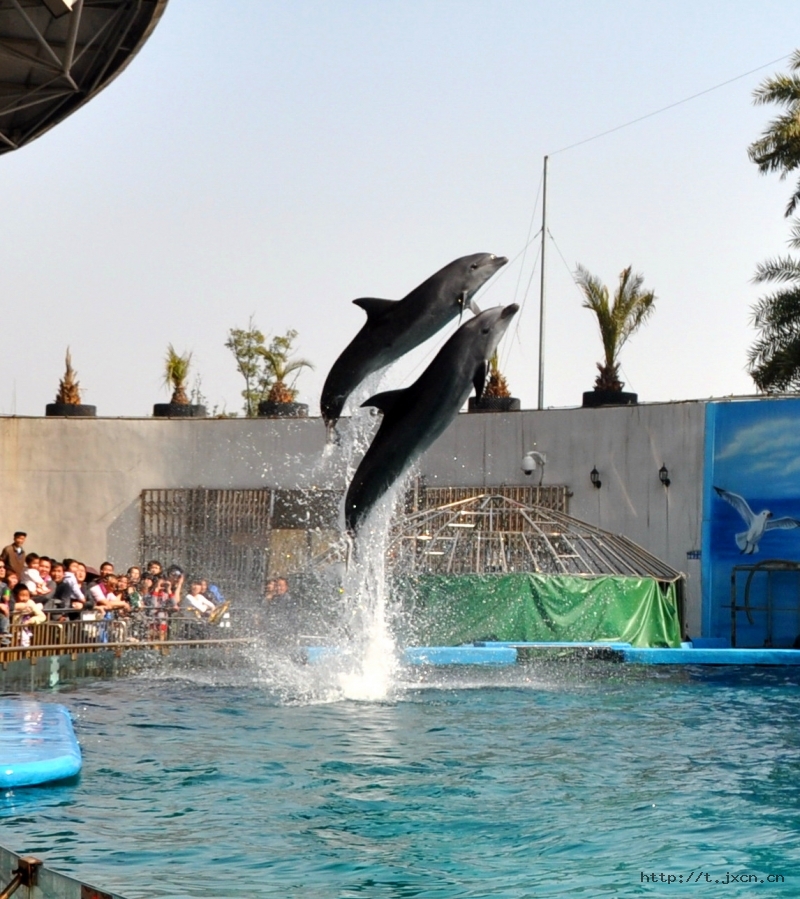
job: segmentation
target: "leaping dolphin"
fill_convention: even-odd
[[[417,381],[408,388],[381,393],[370,398],[362,406],[375,406],[383,412],[383,421],[354,475],[345,499],[345,518],[348,531],[355,534],[375,504],[419,456],[441,435],[458,413],[474,385],[478,396],[482,395],[486,378],[488,362],[519,307],[512,305],[487,309],[465,323],[452,335]]]
[[[472,300],[476,292],[508,261],[506,257],[481,253],[458,258],[441,269],[399,301],[373,298],[364,298],[353,300],[368,314],[366,323],[337,359],[327,377],[321,394],[321,412],[326,424],[329,439],[349,395],[366,377],[397,359],[435,334],[451,320],[468,308],[478,312]]]
[[[753,512],[745,499],[739,495],[714,486],[716,493],[738,511],[749,529],[734,536],[741,554],[752,554],[758,552],[759,543],[766,531],[777,529],[791,529],[800,527],[800,520],[789,517],[773,518],[772,512],[766,509],[757,514]]]

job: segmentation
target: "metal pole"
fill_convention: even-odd
[[[545,260],[547,229],[546,215],[547,211],[547,180],[548,156],[544,156],[543,167],[543,204],[542,217],[541,240],[540,303],[539,338],[538,400],[537,407],[540,411],[544,408],[544,347],[545,325]]]

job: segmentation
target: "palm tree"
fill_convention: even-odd
[[[285,336],[272,338],[269,348],[259,347],[256,352],[263,357],[266,370],[274,380],[267,397],[267,402],[276,403],[289,403],[294,402],[298,392],[294,385],[301,369],[307,367],[313,369],[313,364],[303,359],[290,360],[292,342],[298,334],[295,330],[288,330]],[[295,378],[290,386],[286,383],[291,374],[295,374]]]
[[[489,361],[489,376],[482,396],[489,398],[501,398],[510,397],[511,393],[506,379],[500,370],[499,365],[499,358],[497,349]]]
[[[170,343],[164,361],[164,385],[173,391],[170,403],[178,405],[190,405],[190,400],[186,393],[186,384],[192,355],[191,351],[180,356]]]
[[[782,179],[800,167],[800,49],[792,54],[789,66],[791,74],[779,74],[767,79],[754,91],[754,102],[758,105],[774,103],[785,108],[784,112],[770,123],[760,139],[756,140],[748,149],[749,158],[758,165],[760,173],[779,171]],[[789,201],[785,213],[786,217],[792,216],[800,203],[800,180]]]
[[[760,299],[752,311],[752,322],[761,333],[748,352],[749,372],[760,391],[768,392],[800,391],[800,261],[787,257],[780,257],[758,265],[754,282],[759,283],[771,281],[789,285]],[[800,249],[800,224],[790,244]]]
[[[60,380],[58,392],[55,401],[56,404],[81,405],[80,385],[76,378],[77,372],[72,368],[71,359],[71,354],[68,346],[66,351],[65,368],[65,372],[64,377]]]
[[[749,372],[759,389],[766,392],[780,392],[788,390],[800,390],[800,263],[788,255],[768,260],[758,266],[753,281],[757,283],[773,282],[788,285],[760,299],[752,310],[752,322],[760,333],[748,354]],[[800,50],[796,50],[791,57],[789,75],[780,74],[766,80],[754,93],[754,103],[759,104],[774,103],[784,108],[784,112],[771,122],[761,137],[748,148],[750,159],[757,164],[762,173],[779,171],[782,179],[800,167]],[[800,180],[786,207],[785,218],[794,215],[800,204]],[[800,222],[794,221],[789,247],[800,250]]]
[[[604,363],[596,363],[600,373],[595,382],[595,391],[621,392],[624,385],[619,378],[619,352],[628,339],[654,311],[656,297],[653,291],[642,291],[643,275],[632,272],[632,267],[624,268],[619,277],[619,285],[614,293],[613,303],[609,303],[609,289],[579,264],[574,279],[586,297],[582,306],[594,312],[597,318],[604,350]]]

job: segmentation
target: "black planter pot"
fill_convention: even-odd
[[[258,417],[277,417],[304,418],[308,416],[308,404],[294,402],[286,403],[280,403],[267,401],[263,401],[258,404]]]
[[[202,405],[170,403],[154,404],[153,411],[153,417],[184,418],[202,418],[206,417],[206,407]]]
[[[638,403],[638,394],[619,391],[607,391],[591,390],[583,393],[583,399],[582,406],[585,408],[595,408],[603,406],[633,405]]]
[[[56,403],[46,404],[45,415],[49,417],[96,417],[96,406],[83,404]]]
[[[520,411],[521,406],[520,399],[512,397],[483,397],[479,399],[476,397],[470,397],[468,403],[468,412],[472,413]]]

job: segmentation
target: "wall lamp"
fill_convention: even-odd
[[[668,488],[671,483],[669,476],[669,472],[666,466],[662,464],[661,468],[660,468],[658,473],[660,482],[664,487]]]
[[[521,467],[525,475],[529,476],[533,474],[538,466],[539,472],[538,486],[542,485],[544,470],[546,463],[546,455],[534,450],[525,452],[522,459]]]
[[[595,466],[590,473],[590,478],[591,482],[595,488],[600,489],[602,485],[602,482],[600,478],[600,475]]]

